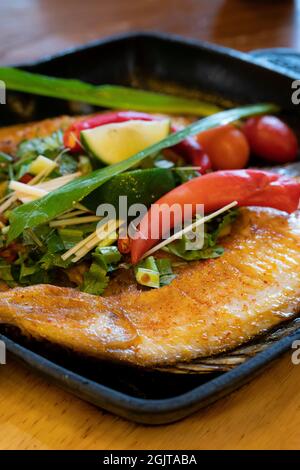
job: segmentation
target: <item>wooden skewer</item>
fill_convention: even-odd
[[[86,243],[76,250],[75,256],[71,262],[77,262],[102,241],[106,239],[115,232],[118,227],[125,222],[118,220],[111,220],[104,226],[100,229],[96,230],[94,237],[90,238],[89,240],[85,239]]]
[[[79,216],[87,213],[89,211],[78,210],[74,210],[72,209],[66,212],[65,212],[56,218],[56,220],[67,219]]]
[[[99,240],[97,236],[96,234],[96,236],[93,240],[89,242],[89,247],[83,246],[77,253],[76,251],[76,255],[72,260],[72,262],[75,263],[79,261],[82,258],[90,251],[99,244]]]
[[[236,201],[234,201],[229,204],[212,213],[207,216],[201,218],[196,221],[183,229],[181,231],[177,232],[167,239],[163,241],[148,251],[143,255],[141,259],[147,257],[172,242],[180,238],[185,234],[190,232],[190,231],[224,212],[236,206],[239,203]]]
[[[97,216],[88,216],[84,217],[74,217],[66,219],[61,219],[49,222],[49,226],[52,227],[56,227],[72,225],[76,225],[94,222],[102,220],[101,219],[101,217]]]
[[[17,197],[15,193],[13,193],[0,207],[0,214],[4,212],[16,201],[17,201]]]
[[[92,240],[96,235],[96,231],[95,231],[86,238],[77,243],[74,247],[71,248],[66,252],[62,255],[62,259],[65,260],[66,260],[71,256],[77,252],[81,247],[85,245],[87,241]]]

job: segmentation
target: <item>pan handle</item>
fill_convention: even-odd
[[[300,54],[298,51],[288,48],[272,48],[270,49],[261,49],[255,50],[250,52],[251,56],[257,60],[260,64],[265,65],[285,74],[289,76],[294,79],[300,79]]]

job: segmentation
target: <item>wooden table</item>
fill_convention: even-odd
[[[172,425],[161,427],[138,426],[101,411],[48,383],[33,372],[22,367],[9,357],[7,366],[0,366],[0,449],[226,449],[277,449],[300,448],[300,402],[299,379],[300,367],[292,366],[289,353],[261,376],[239,391],[185,420]],[[77,0],[16,0],[9,2],[1,2],[0,11],[1,24],[0,33],[0,64],[29,61],[106,35],[137,30],[159,30],[199,38],[243,50],[278,46],[300,48],[300,8],[298,2],[280,1],[213,0],[209,2],[198,0],[113,0],[107,2],[96,0],[85,1]]]

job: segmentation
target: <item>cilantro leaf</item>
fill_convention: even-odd
[[[47,271],[48,270],[55,267],[64,268],[66,268],[70,266],[71,262],[70,260],[63,260],[60,253],[51,253],[49,252],[42,256],[43,257],[39,260],[39,264],[42,269]]]
[[[19,167],[21,164],[28,163],[40,155],[42,155],[48,158],[52,159],[56,158],[63,148],[63,134],[61,130],[60,130],[47,137],[40,138],[36,138],[28,140],[25,140],[19,144],[17,151],[16,156],[18,160],[15,164],[15,167]]]
[[[112,271],[116,269],[116,265],[121,259],[121,255],[116,246],[111,246],[107,247],[97,248],[93,254],[93,261],[90,268],[88,272],[84,274],[84,282],[80,289],[84,292],[96,295],[101,295],[104,291],[108,284],[109,280],[107,273]]]
[[[104,291],[107,286],[109,281],[109,277],[107,276],[107,272],[104,268],[100,266],[94,261],[91,266],[89,271],[84,274],[84,281],[82,286],[81,291],[91,294],[97,295],[101,295]]]
[[[202,249],[196,250],[187,249],[187,243],[188,239],[184,236],[180,239],[176,240],[163,248],[164,251],[177,256],[187,261],[194,261],[204,259],[211,259],[219,257],[224,253],[223,247],[218,244],[219,238],[230,233],[231,224],[235,221],[238,213],[238,209],[232,209],[221,215],[207,224],[205,224],[204,231],[205,229]]]

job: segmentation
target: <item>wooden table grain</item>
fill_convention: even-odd
[[[300,399],[299,378],[300,368],[291,364],[291,354],[286,354],[259,377],[243,388],[215,404],[178,423],[161,427],[139,426],[101,411],[61,390],[8,357],[8,364],[0,367],[0,449],[221,449],[295,449],[300,447]],[[258,48],[275,47],[291,47],[300,50],[300,1],[212,0],[208,2],[199,0],[85,0],[20,0],[4,1],[0,5],[0,64],[9,64],[28,61],[108,35],[130,31],[145,30],[158,30],[206,40],[245,51]]]

